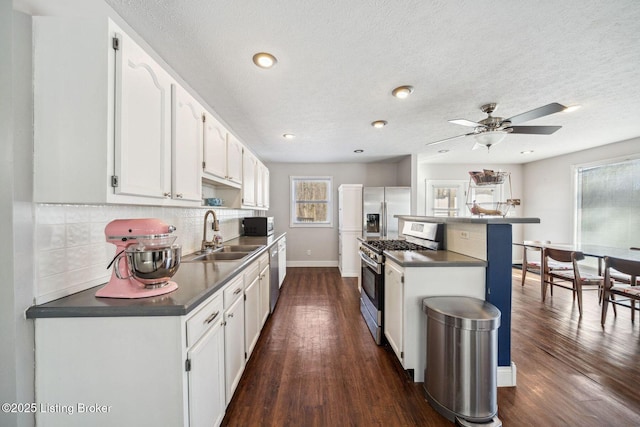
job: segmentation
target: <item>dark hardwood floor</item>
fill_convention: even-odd
[[[392,350],[375,345],[360,315],[356,279],[342,279],[336,268],[289,268],[276,310],[267,322],[225,416],[223,426],[452,426],[425,401],[421,383],[413,383],[406,378]],[[498,388],[498,414],[505,426],[640,426],[640,334],[638,324],[631,324],[629,311],[619,307],[617,319],[611,313],[603,330],[600,325],[597,298],[594,292],[585,293],[583,318],[579,320],[577,306],[568,290],[556,289],[553,297],[542,303],[540,299],[539,276],[529,273],[525,287],[520,287],[520,270],[513,270],[512,358],[517,366],[517,387]]]

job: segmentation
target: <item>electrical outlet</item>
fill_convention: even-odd
[[[460,231],[460,238],[465,239],[469,239],[469,232],[467,231]]]
[[[310,256],[311,255],[311,251],[309,248],[306,252],[307,256]]]

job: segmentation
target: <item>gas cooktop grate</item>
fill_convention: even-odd
[[[381,250],[397,250],[401,251],[406,250],[424,250],[428,248],[403,240],[371,240],[366,242],[366,244],[376,249]]]

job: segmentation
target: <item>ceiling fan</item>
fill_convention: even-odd
[[[476,140],[473,149],[485,146],[488,150],[493,146],[501,142],[508,133],[521,134],[549,135],[559,130],[562,126],[519,126],[519,124],[548,115],[563,111],[567,109],[564,105],[557,103],[553,103],[507,118],[497,117],[491,116],[496,108],[497,103],[489,103],[481,107],[482,112],[486,113],[488,117],[477,122],[464,119],[459,119],[449,120],[450,123],[458,124],[463,126],[474,127],[474,131],[469,133],[455,136],[426,144],[427,146],[439,144],[450,140],[473,135]]]

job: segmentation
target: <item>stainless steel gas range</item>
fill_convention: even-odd
[[[384,273],[385,258],[384,251],[402,251],[437,250],[442,248],[444,230],[442,224],[414,222],[405,222],[402,232],[404,239],[396,239],[392,240],[378,239],[361,241],[359,248],[359,255],[361,259],[361,281],[362,285],[360,303],[361,312],[378,346],[383,343],[384,307]]]

